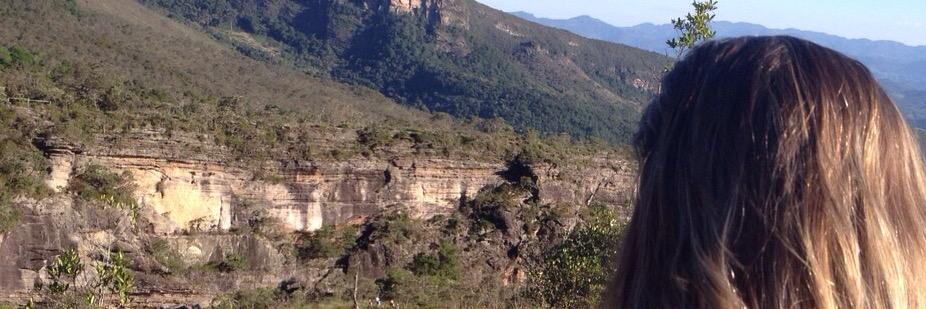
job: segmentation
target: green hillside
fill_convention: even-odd
[[[330,0],[300,1],[235,1],[143,0],[146,4],[164,9],[171,16],[197,25],[255,59],[294,65],[306,72],[376,89],[387,96],[405,104],[427,110],[445,112],[458,117],[501,117],[520,129],[535,128],[545,133],[567,132],[576,137],[594,137],[616,142],[625,142],[633,130],[641,107],[652,95],[661,69],[668,59],[656,54],[625,46],[582,38],[573,34],[527,22],[469,0],[423,1],[420,8],[406,12],[387,1],[352,1]]]
[[[286,67],[256,61],[241,55],[210,37],[155,13],[134,1],[110,0],[80,2],[78,6],[73,0],[31,1],[14,0],[0,3],[0,43],[8,47],[14,46],[39,53],[39,58],[50,64],[77,70],[88,69],[87,75],[122,88],[145,87],[160,98],[155,101],[182,104],[204,100],[217,100],[223,97],[239,97],[242,103],[257,108],[273,105],[286,109],[302,109],[308,107],[325,112],[312,114],[313,120],[335,124],[348,121],[359,125],[389,121],[421,122],[430,116],[395,104],[389,99],[362,87],[352,87],[326,79],[311,77]]]
[[[394,144],[407,145],[416,153],[435,154],[450,158],[507,160],[527,150],[533,159],[554,159],[559,151],[581,152],[611,148],[602,144],[574,143],[568,138],[538,139],[536,134],[517,135],[508,124],[498,119],[454,119],[444,114],[430,113],[403,106],[367,87],[340,83],[327,78],[310,76],[289,66],[251,59],[210,36],[161,15],[132,0],[102,0],[76,3],[68,0],[42,1],[17,0],[0,3],[0,70],[0,118],[6,125],[0,132],[0,148],[7,157],[0,159],[0,178],[13,175],[15,186],[0,186],[0,203],[18,194],[30,193],[44,173],[41,147],[44,140],[62,140],[78,148],[125,147],[124,142],[145,134],[195,140],[195,145],[175,145],[177,159],[205,156],[200,146],[214,144],[224,148],[238,164],[256,170],[266,161],[288,162],[325,159],[344,160],[358,156],[377,155],[377,150]],[[324,141],[351,141],[345,144],[329,145]]]

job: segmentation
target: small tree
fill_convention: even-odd
[[[127,308],[130,300],[128,293],[134,286],[134,276],[128,268],[129,266],[124,255],[121,251],[111,251],[108,260],[95,266],[97,276],[80,283],[77,277],[84,273],[85,267],[76,250],[72,248],[57,256],[48,267],[47,272],[51,282],[46,288],[39,291],[43,304],[52,307],[73,308],[77,307],[96,308],[111,307],[107,300],[106,290],[114,297],[119,308]],[[34,303],[30,300],[26,307],[34,307]]]
[[[98,290],[106,289],[117,297],[120,307],[127,307],[130,299],[128,293],[132,289],[134,282],[134,276],[128,269],[128,264],[122,251],[112,251],[108,263],[97,265],[97,271],[99,279],[98,286]]]
[[[667,40],[666,44],[675,50],[679,59],[686,51],[696,46],[699,42],[711,39],[716,35],[715,31],[711,29],[710,23],[715,17],[714,11],[717,9],[717,1],[713,0],[699,1],[695,0],[692,4],[695,12],[689,13],[685,16],[672,20],[672,24],[677,31],[679,36],[673,39]]]
[[[91,201],[98,202],[105,207],[111,207],[121,209],[127,211],[133,221],[137,219],[139,206],[134,196],[134,191],[137,189],[132,176],[130,172],[117,173],[113,172],[99,165],[92,164],[87,166],[69,181],[68,191],[74,193],[83,201]]]
[[[540,263],[530,270],[528,293],[554,308],[589,308],[596,307],[612,273],[613,267],[612,263],[617,256],[625,226],[617,218],[609,207],[602,205],[593,205],[588,208],[583,215],[585,222],[576,227],[565,240],[543,253]]]
[[[84,266],[79,257],[75,249],[68,249],[62,254],[56,257],[48,268],[47,272],[52,282],[48,286],[49,291],[53,294],[60,294],[68,291],[75,282],[78,275],[83,272]]]
[[[458,266],[457,249],[452,243],[446,242],[441,242],[435,254],[430,254],[420,253],[415,256],[412,262],[408,265],[407,269],[411,271],[418,276],[433,276],[445,280],[454,280],[458,279],[460,275]]]

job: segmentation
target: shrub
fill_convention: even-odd
[[[121,251],[111,251],[106,262],[95,265],[97,276],[78,286],[76,278],[86,270],[76,250],[72,248],[64,251],[64,253],[56,257],[49,266],[47,272],[51,281],[47,288],[39,291],[46,294],[44,298],[45,305],[56,308],[75,308],[79,307],[94,308],[108,307],[105,298],[104,290],[109,292],[116,298],[119,307],[126,307],[130,300],[128,294],[134,285],[134,277],[130,270],[124,255]]]
[[[5,234],[13,230],[21,218],[21,213],[16,209],[11,206],[8,201],[4,201],[0,196],[0,234]]]
[[[467,204],[470,207],[468,215],[471,220],[471,224],[468,237],[482,237],[485,233],[493,231],[491,229],[506,230],[514,228],[516,226],[510,226],[512,222],[508,219],[509,215],[516,209],[521,206],[521,199],[528,195],[528,192],[518,184],[504,183],[497,186],[484,188],[478,193],[474,199]]]
[[[548,145],[542,139],[537,131],[528,128],[521,138],[521,149],[512,160],[514,163],[525,165],[525,166],[543,162],[554,161],[554,154]]]
[[[414,279],[414,274],[407,270],[394,268],[390,268],[386,270],[386,276],[375,281],[380,290],[380,297],[386,300],[392,300],[398,298],[401,294],[402,285]]]
[[[267,211],[264,209],[258,209],[250,212],[250,216],[247,220],[247,224],[248,228],[252,234],[259,235],[271,240],[279,240],[288,235],[288,231],[284,228],[282,222],[279,218],[268,215]]]
[[[21,216],[18,210],[13,206],[13,200],[18,197],[40,197],[46,195],[49,190],[43,182],[43,172],[48,166],[47,161],[40,150],[31,143],[31,139],[27,134],[33,130],[33,124],[16,114],[14,110],[4,106],[0,106],[0,123],[4,124],[0,129],[0,182],[0,234],[4,234],[12,230],[18,222]]]
[[[218,107],[224,110],[238,110],[242,106],[241,102],[243,98],[239,96],[229,96],[223,97],[218,101]]]
[[[145,248],[147,253],[159,263],[168,269],[171,274],[176,274],[184,272],[187,269],[187,265],[182,256],[176,251],[170,247],[166,240],[160,239],[156,239],[149,242]]]
[[[123,253],[120,251],[113,251],[110,254],[108,263],[97,265],[97,271],[99,278],[99,285],[105,287],[107,290],[116,295],[120,306],[125,307],[129,301],[128,293],[132,288],[134,284],[134,275],[128,270],[128,266]]]
[[[89,165],[80,172],[69,181],[68,191],[74,193],[80,198],[87,201],[97,201],[102,202],[104,206],[117,208],[129,211],[133,218],[137,217],[138,205],[134,197],[134,193],[136,188],[130,173],[126,172],[119,174],[110,171],[99,165]]]
[[[471,292],[479,288],[475,286],[467,286],[466,283],[458,280],[461,276],[458,255],[458,250],[451,242],[442,242],[430,253],[423,252],[416,255],[410,263],[404,268],[387,268],[385,276],[376,280],[376,284],[379,289],[379,298],[388,301],[394,301],[405,306],[429,308],[455,307],[451,304],[462,305],[462,299],[474,296]]]
[[[99,109],[106,112],[112,112],[118,110],[121,106],[125,104],[126,99],[122,87],[117,85],[118,86],[112,86],[107,89],[97,101],[96,104]]]
[[[238,291],[230,295],[219,297],[213,300],[212,304],[209,306],[212,308],[269,308],[278,308],[280,301],[279,301],[275,291],[271,289],[254,289],[252,290],[246,290]]]
[[[239,254],[232,253],[224,256],[222,260],[218,261],[210,261],[204,266],[208,269],[210,269],[225,273],[227,273],[242,270],[246,268],[248,264],[248,262],[245,257]]]
[[[344,253],[354,245],[356,237],[356,228],[350,226],[338,228],[330,226],[326,226],[321,229],[313,232],[301,233],[297,239],[295,248],[297,257],[303,261],[312,259],[337,257]]]
[[[12,65],[13,60],[12,55],[8,49],[4,47],[0,46],[0,69],[1,69],[7,66]]]
[[[539,267],[530,271],[528,292],[553,307],[564,308],[593,307],[597,304],[600,294],[606,286],[613,268],[611,263],[617,256],[624,226],[617,221],[612,211],[605,206],[593,206],[585,213],[585,222],[573,230],[565,240],[544,253]]]
[[[83,272],[84,266],[79,257],[75,249],[68,249],[62,254],[56,257],[48,268],[47,272],[51,281],[48,287],[49,291],[54,294],[59,294],[68,291],[75,282],[78,275]]]
[[[369,126],[357,131],[357,142],[371,150],[389,145],[393,137],[393,135],[386,129],[376,126]]]
[[[445,280],[458,280],[460,275],[459,272],[457,253],[457,249],[452,243],[446,242],[442,242],[438,247],[436,252],[432,254],[428,254],[420,253],[415,256],[412,262],[406,267],[417,276],[433,276]]]
[[[509,183],[504,183],[497,186],[484,188],[478,192],[472,202],[475,209],[494,208],[498,208],[511,209],[515,208],[520,204],[517,198],[522,197],[527,193],[520,186]]]
[[[358,242],[371,241],[378,241],[380,240],[395,244],[400,244],[417,238],[421,233],[418,223],[410,218],[406,212],[402,211],[384,213],[373,219],[370,224],[366,226],[365,236]]]
[[[324,303],[315,302],[310,300],[306,295],[298,293],[290,294],[279,289],[265,288],[258,288],[254,289],[240,290],[224,295],[218,296],[211,301],[210,308],[223,309],[259,309],[282,308],[330,308],[323,305],[330,305],[331,308],[348,308],[347,303],[335,300]]]
[[[396,308],[525,308],[537,307],[523,304],[515,289],[501,286],[493,276],[489,276],[483,281],[448,280],[437,276],[417,276],[411,271],[401,268],[387,268],[385,276],[374,281],[379,290],[378,298],[386,303],[381,307]]]
[[[38,63],[38,59],[37,55],[25,49],[14,46],[8,49],[8,58],[3,60],[5,65],[18,65],[22,67],[32,67]],[[0,58],[4,55],[0,54]]]

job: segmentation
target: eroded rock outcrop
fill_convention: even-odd
[[[535,209],[572,208],[572,213],[589,204],[627,205],[632,193],[634,171],[619,157],[596,156],[579,158],[563,164],[537,163],[533,164],[455,159],[432,155],[414,154],[395,149],[381,152],[379,156],[297,162],[267,162],[257,171],[227,157],[220,148],[203,144],[189,154],[182,142],[152,134],[151,138],[119,142],[133,147],[82,148],[60,141],[38,141],[50,164],[45,184],[59,193],[45,199],[19,201],[23,216],[18,228],[0,238],[0,283],[1,299],[28,300],[36,283],[47,283],[46,263],[68,248],[76,248],[87,265],[93,265],[113,249],[127,253],[139,281],[136,290],[139,304],[154,306],[181,302],[204,304],[224,291],[259,286],[271,286],[288,279],[314,285],[313,291],[327,291],[350,282],[344,274],[360,268],[369,279],[383,274],[384,268],[402,266],[415,255],[441,242],[455,242],[463,248],[461,255],[469,267],[489,267],[491,275],[471,278],[515,285],[524,280],[523,257],[544,247],[536,243],[552,243],[574,223],[549,219],[537,223]],[[358,238],[357,249],[337,263],[334,259],[320,260],[314,266],[293,262],[292,231],[314,231],[327,226],[357,226],[368,232],[382,213],[405,212],[413,222],[425,222],[415,240],[400,245]],[[67,192],[68,183],[85,167],[93,165],[132,176],[138,205],[138,221],[126,222],[130,217],[125,210],[84,203]],[[473,202],[484,190],[528,180],[531,187],[510,206],[483,209],[484,214],[475,212]],[[235,271],[234,280],[220,280],[225,274],[208,266],[223,262],[232,252],[245,261],[245,271]],[[444,231],[446,218],[460,218],[464,222],[487,220],[496,226],[489,233],[467,223],[452,232]],[[254,218],[270,219],[285,231],[280,238],[254,232]],[[171,272],[159,250],[174,253],[187,272],[181,275]],[[472,236],[482,240],[470,244]],[[151,249],[158,242],[161,249]]]
[[[256,180],[251,173],[241,169],[203,161],[184,161],[145,157],[103,156],[88,154],[65,154],[51,155],[52,169],[48,185],[53,188],[64,188],[76,168],[90,164],[97,164],[112,170],[131,173],[137,186],[136,194],[140,205],[151,208],[158,214],[167,218],[167,225],[157,226],[159,233],[173,233],[185,230],[227,230],[231,228],[237,208],[258,204],[287,227],[296,230],[316,230],[325,225],[338,224],[373,214],[390,205],[403,204],[416,210],[415,216],[427,216],[446,212],[454,206],[454,202],[500,180],[496,174],[501,166],[489,163],[459,162],[436,159],[419,159],[386,161],[320,162],[309,165],[277,169],[274,180]]]
[[[169,152],[149,149],[142,151],[127,149],[119,151],[80,150],[59,141],[45,146],[51,165],[47,185],[59,191],[67,187],[68,181],[80,168],[93,164],[118,172],[129,172],[136,185],[136,195],[138,204],[160,217],[150,219],[157,234],[170,234],[185,231],[226,231],[242,223],[239,217],[244,208],[256,207],[292,230],[314,231],[326,225],[336,225],[360,220],[395,205],[401,205],[412,210],[412,217],[425,218],[452,211],[461,200],[474,196],[481,188],[502,182],[510,166],[503,162],[487,162],[455,160],[429,156],[399,155],[389,158],[357,158],[344,161],[317,161],[288,164],[269,163],[262,166],[263,180],[250,170],[225,162],[218,156],[182,159]],[[582,163],[563,166],[540,164],[530,167],[536,175],[542,203],[567,203],[586,206],[594,200],[621,206],[630,198],[633,173],[625,161],[604,157],[582,158]]]

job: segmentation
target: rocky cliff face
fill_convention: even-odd
[[[390,0],[388,5],[395,10],[401,12],[412,12],[419,9],[428,7],[439,3],[439,1],[417,0]]]
[[[371,8],[385,10],[395,14],[413,14],[425,17],[432,26],[439,24],[461,26],[465,26],[464,18],[461,11],[462,7],[453,0],[365,0],[366,7]]]
[[[437,12],[445,0],[365,0],[364,5],[369,9],[388,10],[393,13],[426,13]]]
[[[225,231],[232,228],[235,215],[241,208],[261,204],[270,216],[279,220],[287,228],[294,230],[314,231],[325,225],[341,224],[368,216],[392,205],[402,204],[416,210],[415,216],[424,217],[446,212],[454,207],[454,203],[501,179],[497,174],[503,167],[498,164],[474,162],[461,162],[431,158],[424,158],[357,160],[345,162],[314,162],[291,167],[272,167],[273,180],[256,180],[251,172],[214,162],[193,160],[179,160],[153,157],[76,154],[64,151],[55,151],[50,154],[52,165],[48,185],[59,190],[66,187],[76,168],[90,164],[97,164],[112,170],[131,173],[137,186],[136,193],[140,206],[149,207],[166,220],[156,226],[158,232],[167,234],[191,230],[212,230]]]
[[[142,284],[137,289],[146,305],[156,305],[178,299],[187,302],[204,302],[222,291],[247,287],[273,285],[298,273],[299,282],[322,282],[334,265],[322,265],[307,271],[286,261],[287,252],[266,239],[236,232],[247,227],[256,216],[272,220],[284,231],[314,231],[327,226],[359,225],[385,212],[398,210],[422,220],[455,212],[482,189],[523,177],[533,177],[537,184],[536,198],[543,204],[586,205],[596,202],[625,206],[632,193],[633,172],[625,161],[604,157],[577,158],[575,164],[564,166],[541,164],[530,166],[512,166],[502,162],[485,162],[408,154],[397,150],[393,156],[357,158],[340,161],[320,161],[265,164],[260,174],[225,159],[218,148],[203,146],[195,156],[178,153],[175,148],[184,142],[153,136],[149,140],[129,141],[122,144],[137,146],[82,149],[58,141],[43,142],[51,166],[46,181],[48,186],[61,193],[49,199],[20,201],[25,218],[18,229],[0,238],[0,252],[5,257],[0,263],[0,299],[25,299],[35,283],[46,280],[45,268],[49,260],[66,248],[77,248],[89,266],[93,258],[115,249],[129,253]],[[63,192],[78,170],[92,164],[133,176],[142,225],[126,223],[126,217],[119,209],[102,209],[77,203]],[[250,272],[236,275],[233,281],[218,279],[215,274],[189,274],[184,278],[163,279],[164,267],[149,247],[156,238],[162,241],[188,265],[202,265],[224,259],[229,252],[241,252],[252,263]],[[471,254],[474,265],[489,252],[503,274],[497,279],[506,284],[522,280],[524,276],[517,259],[507,255],[509,248],[518,248],[526,236],[515,235],[517,228],[500,236],[500,246],[484,244]],[[409,259],[414,250],[426,250],[429,243],[420,243],[399,251],[363,251],[349,260],[365,265],[368,276],[382,275],[382,269],[394,264],[394,259]],[[439,226],[430,233],[440,238]],[[514,213],[501,215],[507,221]]]
[[[158,150],[136,151],[129,149],[116,152],[102,150],[77,152],[63,143],[49,145],[47,151],[51,166],[46,185],[60,192],[79,168],[93,164],[118,172],[129,172],[137,186],[135,194],[141,208],[150,208],[159,218],[153,218],[155,231],[161,235],[189,231],[227,231],[242,221],[237,217],[247,208],[258,207],[289,230],[314,231],[324,226],[358,222],[391,206],[400,205],[413,210],[412,217],[425,219],[437,214],[446,214],[455,208],[461,200],[473,197],[481,188],[502,182],[508,168],[504,162],[464,161],[406,154],[388,158],[357,158],[344,161],[319,161],[288,164],[270,163],[262,167],[266,179],[259,179],[255,173],[218,160],[175,158]],[[634,177],[624,161],[590,157],[582,168],[545,165],[534,166],[541,189],[540,195],[544,203],[589,204],[594,198],[612,204],[625,204],[630,197],[628,187]]]

